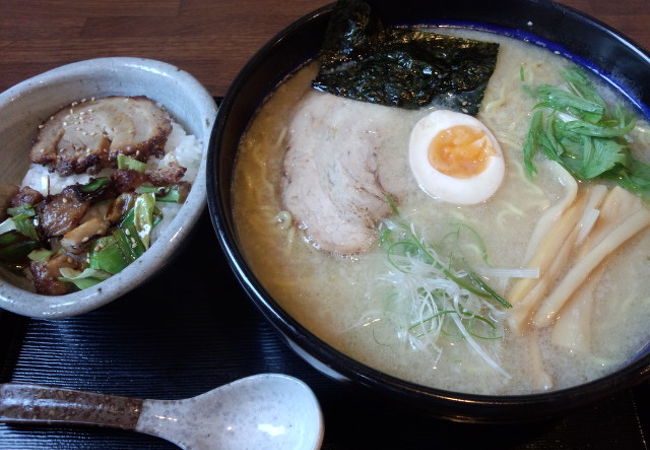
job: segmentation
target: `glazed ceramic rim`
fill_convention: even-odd
[[[90,288],[60,296],[49,296],[37,294],[20,288],[0,278],[0,307],[14,313],[37,318],[54,319],[85,313],[104,305],[142,284],[164,265],[188,234],[204,209],[206,201],[206,187],[205,180],[206,158],[210,132],[216,117],[217,108],[213,98],[193,76],[173,65],[158,60],[130,57],[107,57],[74,62],[48,71],[21,82],[0,94],[0,110],[20,97],[28,96],[49,84],[64,83],[82,79],[100,71],[115,73],[124,72],[163,79],[189,99],[201,116],[201,124],[196,124],[196,130],[206,127],[202,144],[202,156],[198,172],[186,201],[164,231],[145,253],[121,272]],[[129,95],[142,95],[148,92],[134,91]]]
[[[247,80],[264,62],[273,49],[301,29],[313,22],[325,20],[334,6],[330,4],[304,16],[276,35],[252,57],[235,79],[222,103],[212,135],[208,155],[208,204],[212,222],[231,269],[255,305],[298,354],[320,370],[341,381],[350,380],[374,391],[387,394],[394,399],[414,404],[435,416],[458,421],[494,423],[517,422],[547,418],[551,415],[593,402],[625,387],[630,387],[650,378],[650,353],[612,373],[581,385],[548,392],[520,395],[484,395],[456,392],[424,386],[395,377],[370,367],[344,354],[316,336],[285,311],[260,283],[239,249],[230,211],[226,209],[228,193],[221,191],[219,180],[222,167],[219,158],[225,130],[234,104]],[[550,7],[579,20],[615,39],[645,59],[645,64],[650,68],[650,56],[631,41],[606,25],[571,8],[549,2]]]

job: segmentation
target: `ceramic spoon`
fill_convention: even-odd
[[[163,438],[187,450],[286,449],[304,450],[319,449],[323,434],[322,417],[318,402],[312,391],[301,381],[289,376],[277,374],[262,374],[241,379],[193,398],[178,400],[147,400],[31,385],[13,384],[0,384],[0,421],[14,423],[44,423],[96,425],[137,431]]]

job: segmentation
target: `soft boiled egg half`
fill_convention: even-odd
[[[490,198],[498,189],[503,179],[505,166],[502,152],[498,143],[492,134],[484,124],[472,116],[448,110],[436,110],[419,120],[411,131],[409,146],[409,161],[412,172],[420,188],[433,198],[454,204],[465,205],[477,204]]]

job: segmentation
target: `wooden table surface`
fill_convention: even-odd
[[[250,56],[270,38],[297,18],[328,3],[327,0],[22,0],[0,0],[0,92],[27,78],[66,63],[97,57],[114,56],[134,56],[158,59],[171,63],[193,74],[214,96],[222,96],[238,72]],[[619,30],[646,49],[650,49],[650,0],[564,0],[560,2],[584,12]]]

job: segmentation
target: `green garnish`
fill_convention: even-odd
[[[139,237],[137,233],[134,233],[134,227],[129,226],[122,229],[116,229],[114,232],[117,244],[123,254],[126,258],[129,264],[134,261],[146,251],[146,247]]]
[[[523,149],[524,159],[524,166],[529,176],[533,175],[538,171],[532,161],[540,142],[542,133],[541,126],[543,118],[542,111],[537,110],[533,115],[529,132]]]
[[[390,230],[380,229],[380,242],[387,250],[387,258],[390,264],[398,270],[409,271],[396,261],[397,257],[407,256],[416,257],[440,271],[444,274],[447,279],[451,280],[460,287],[474,294],[484,298],[491,298],[506,308],[513,306],[491,288],[476,273],[466,269],[460,274],[455,273],[450,266],[451,262],[445,263],[438,257],[435,249],[426,243],[415,234],[413,227],[403,221],[393,199],[388,196],[388,201],[395,213],[396,219],[392,226],[386,227]],[[487,260],[487,251],[485,256]]]
[[[110,184],[110,180],[107,176],[93,179],[88,183],[84,185],[79,185],[78,190],[84,193],[89,194],[95,193],[99,191],[103,188]]]
[[[24,204],[16,207],[12,207],[7,209],[7,215],[14,217],[23,214],[32,217],[36,215],[36,213],[32,205],[28,204]]]
[[[502,339],[504,335],[496,335],[497,330],[498,330],[496,322],[487,317],[460,309],[460,311],[450,311],[450,313],[458,315],[463,326],[468,334],[478,339],[487,340],[493,340]],[[460,334],[456,328],[456,330],[448,329],[444,325],[441,331],[446,336],[458,339],[464,339],[465,337],[462,332]],[[490,335],[481,334],[476,330],[477,324],[482,325]]]
[[[111,235],[97,239],[89,254],[89,264],[91,268],[114,274],[118,273],[144,253],[146,249],[137,232],[135,225],[130,223],[120,225],[121,228],[115,229]]]
[[[154,226],[154,219],[159,216],[155,213],[155,198],[153,193],[138,195],[132,208],[127,212],[119,225],[110,236],[103,237],[98,239],[91,250],[89,257],[90,267],[113,274],[118,273],[144,253],[149,246],[151,230]]]
[[[543,107],[552,109],[559,112],[563,112],[591,123],[598,123],[602,118],[606,108],[600,103],[582,98],[577,95],[553,86],[543,85],[537,88],[536,94],[537,98],[540,102],[535,107]]]
[[[115,236],[116,232],[122,230],[117,230],[111,235],[97,239],[89,254],[89,264],[91,268],[104,271],[112,274],[116,274],[125,268],[131,262],[130,257],[123,252]]]
[[[12,217],[8,218],[0,224],[0,234],[4,234],[14,230],[23,235],[35,241],[39,240],[39,236],[34,224],[33,216],[28,213],[20,213]]]
[[[635,123],[619,104],[613,108],[605,102],[585,73],[580,68],[572,68],[561,73],[567,85],[563,88],[545,85],[530,90],[539,102],[533,115],[524,148],[524,164],[527,174],[531,177],[537,172],[533,160],[538,151],[542,151],[546,157],[559,163],[575,177],[581,180],[602,179],[612,180],[624,188],[642,197],[646,200],[650,200],[650,165],[636,159],[625,137],[634,127]]]
[[[487,250],[480,236],[473,228],[462,224],[442,239],[440,245],[429,244],[416,233],[415,226],[402,217],[394,199],[388,195],[387,200],[394,214],[393,218],[384,220],[380,225],[379,234],[380,246],[385,249],[388,264],[392,269],[381,277],[377,288],[384,289],[385,283],[389,287],[385,297],[391,300],[383,305],[383,317],[395,326],[398,338],[405,339],[415,348],[428,347],[440,358],[443,351],[441,339],[459,338],[491,368],[505,377],[511,377],[499,365],[494,358],[477,340],[502,339],[503,329],[497,318],[503,314],[500,308],[510,308],[510,304],[493,289],[478,275],[466,267],[456,267],[459,262],[466,263],[463,257],[453,262],[453,237],[459,240],[461,232],[468,235],[472,245],[477,248],[482,259],[487,262]],[[442,259],[443,253],[449,257]]]
[[[111,274],[103,271],[91,268],[87,268],[81,272],[68,268],[61,268],[59,270],[62,276],[58,278],[61,281],[68,282],[74,284],[78,289],[82,290],[95,285],[108,278],[112,275]]]
[[[160,202],[179,203],[181,202],[181,190],[180,186],[176,185],[169,186],[159,186],[155,187],[151,186],[140,186],[137,190],[138,193],[155,193],[155,200]]]
[[[488,318],[483,316],[473,314],[469,320],[468,328],[468,332],[473,336],[480,339],[489,340],[495,340],[502,339],[504,335],[495,335],[497,328],[495,322]],[[477,324],[482,324],[487,325],[487,331],[493,335],[489,335],[479,334],[475,329]]]
[[[467,273],[468,278],[476,285],[478,285],[481,289],[505,308],[510,308],[513,306],[508,302],[495,291],[479,276],[471,271]]]
[[[25,236],[35,241],[39,241],[39,236],[34,224],[34,220],[33,217],[27,214],[23,213],[13,217],[13,221],[15,222],[16,230]]]
[[[27,256],[29,260],[39,262],[47,262],[53,254],[54,252],[50,250],[44,248],[40,248],[30,252]]]
[[[467,244],[472,241],[474,247],[479,254],[482,260],[486,265],[490,266],[487,248],[484,241],[477,231],[468,225],[463,223],[454,224],[457,230],[450,232],[442,238],[437,247],[445,250],[450,246],[457,248],[462,245],[463,241]],[[449,242],[452,238],[454,242]]]
[[[458,312],[454,310],[444,310],[436,313],[414,324],[409,327],[409,331],[414,331],[421,327],[429,322],[436,320],[447,314],[458,314]],[[420,337],[425,336],[426,331],[421,334],[415,336]]]
[[[127,169],[136,171],[142,173],[144,173],[146,169],[146,163],[137,160],[133,158],[120,153],[117,157],[117,163],[118,169]]]
[[[134,213],[134,223],[137,233],[145,248],[148,248],[150,243],[150,237],[153,227],[153,221],[156,198],[153,193],[146,193],[137,196],[133,209]]]

